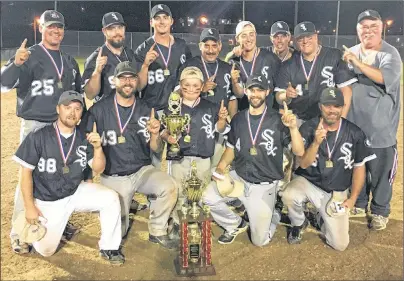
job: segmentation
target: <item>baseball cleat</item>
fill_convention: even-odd
[[[303,231],[308,227],[309,223],[309,222],[305,217],[305,219],[304,223],[300,226],[292,226],[288,235],[287,240],[289,244],[298,244],[301,242],[302,238]]]
[[[11,239],[11,245],[14,252],[14,253],[21,254],[26,254],[30,252],[30,248],[28,244],[23,242],[20,242],[19,239]]]
[[[125,258],[123,254],[122,254],[120,250],[100,250],[100,256],[106,260],[108,260],[111,264],[116,265],[121,265],[125,262]]]
[[[238,227],[234,230],[230,232],[226,231],[218,238],[218,243],[223,244],[229,244],[233,243],[238,234],[245,232],[248,229],[249,225],[245,220],[242,220],[242,221]]]
[[[153,243],[159,244],[164,247],[168,249],[177,249],[178,247],[178,240],[172,239],[170,239],[168,235],[155,236],[150,234],[149,235],[149,241]]]

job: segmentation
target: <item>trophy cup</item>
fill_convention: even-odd
[[[212,243],[211,230],[211,223],[212,219],[208,205],[201,210],[198,204],[207,185],[209,181],[203,182],[197,177],[197,169],[195,161],[192,161],[191,174],[186,180],[183,180],[183,191],[186,198],[181,210],[178,211],[180,222],[180,242],[179,253],[174,262],[177,274],[181,276],[203,276],[216,274],[211,258],[211,247]]]
[[[183,132],[190,123],[190,119],[191,119],[189,114],[184,114],[183,117],[180,113],[181,107],[181,98],[178,92],[172,92],[169,98],[168,104],[168,108],[171,113],[168,116],[163,113],[161,117],[162,123],[166,128],[171,136],[177,139],[179,135]],[[169,160],[179,160],[183,158],[180,152],[180,147],[178,143],[169,145],[169,148],[167,152],[166,159]]]

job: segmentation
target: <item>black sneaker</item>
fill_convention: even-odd
[[[289,244],[298,244],[301,242],[302,238],[302,234],[304,230],[308,227],[309,223],[309,222],[306,218],[304,222],[301,226],[294,226],[291,228],[287,239]]]
[[[62,235],[62,240],[66,240],[69,241],[76,235],[81,231],[71,223],[69,222],[68,222]]]
[[[234,241],[238,234],[245,232],[248,229],[249,225],[245,220],[242,220],[242,221],[238,227],[231,232],[229,232],[225,231],[218,239],[218,243],[223,244],[230,244]]]
[[[123,254],[122,254],[120,250],[100,250],[100,256],[105,259],[109,261],[112,264],[117,265],[121,265],[125,262],[125,258]]]
[[[177,249],[179,245],[179,241],[174,239],[170,239],[168,235],[155,236],[150,234],[149,235],[149,240],[150,242],[159,244],[164,247],[168,249]]]
[[[236,200],[233,200],[229,202],[225,203],[229,206],[229,208],[233,210],[239,208],[243,206],[242,202],[238,199],[234,199]]]

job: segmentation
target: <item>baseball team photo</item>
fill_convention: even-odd
[[[404,2],[397,1],[1,1],[1,280],[399,280],[403,280],[403,116]]]

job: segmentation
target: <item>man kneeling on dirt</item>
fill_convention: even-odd
[[[300,166],[296,171],[295,176],[283,192],[282,200],[287,207],[292,226],[287,238],[290,244],[300,243],[302,236],[302,231],[307,227],[309,223],[304,214],[304,204],[309,201],[316,207],[316,225],[329,245],[335,249],[341,251],[345,250],[349,243],[349,209],[353,208],[363,185],[364,185],[366,172],[365,163],[377,157],[366,146],[366,137],[363,131],[356,125],[341,117],[344,104],[343,92],[336,88],[327,88],[322,91],[319,104],[321,112],[321,117],[317,117],[306,122],[299,128],[307,149],[301,158]],[[352,191],[348,199],[348,189],[352,184]]]
[[[41,240],[32,243],[33,248],[43,256],[50,256],[55,253],[59,245],[61,237],[69,218],[73,212],[100,212],[101,238],[99,242],[100,255],[114,264],[124,264],[124,258],[119,249],[121,241],[121,219],[119,198],[116,192],[99,184],[83,182],[84,178],[84,171],[88,163],[95,173],[103,173],[106,163],[105,158],[101,145],[101,139],[94,126],[93,132],[84,136],[76,126],[80,119],[82,114],[84,102],[82,95],[74,91],[66,91],[60,97],[57,107],[58,119],[53,123],[30,133],[21,144],[13,158],[17,162],[22,165],[22,174],[21,189],[24,201],[26,221],[31,225],[36,225],[40,223],[46,228],[46,233]]]

